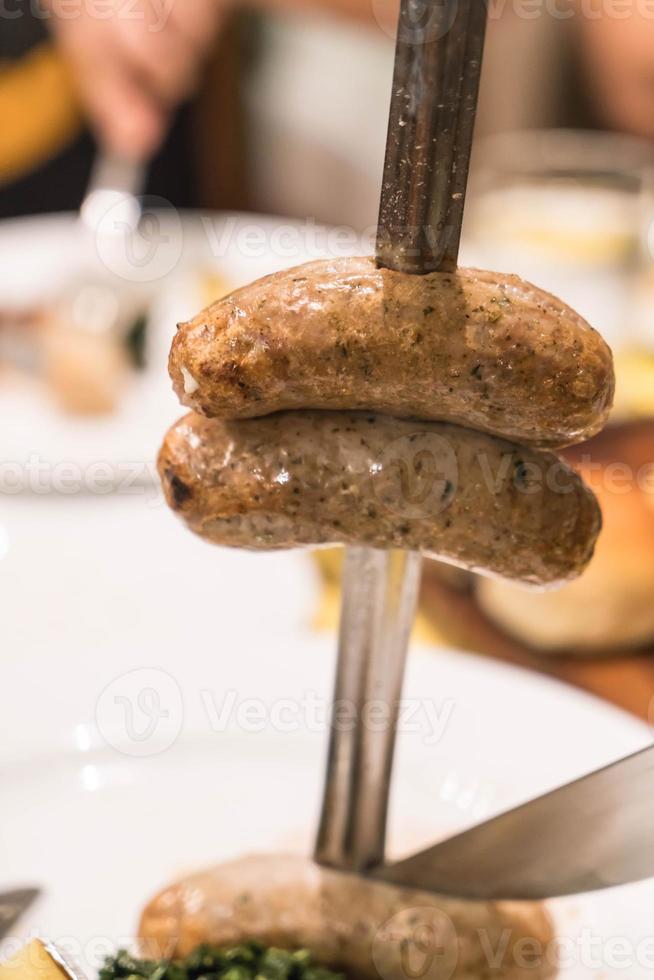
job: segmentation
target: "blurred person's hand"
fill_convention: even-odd
[[[193,92],[205,56],[219,26],[224,0],[115,0],[105,0],[100,4],[83,0],[71,8],[70,0],[46,0],[52,30],[72,68],[83,104],[99,139],[106,150],[141,161],[155,152],[164,137],[172,108]]]
[[[582,43],[582,57],[590,83],[591,96],[600,115],[609,126],[618,130],[654,140],[654,9],[650,3],[646,11],[633,3],[617,17],[611,3],[600,13],[602,5],[597,3],[593,17],[581,10],[578,19]]]

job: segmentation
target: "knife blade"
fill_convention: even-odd
[[[389,882],[472,899],[538,900],[593,891],[654,877],[654,746],[650,746],[429,848],[396,863],[375,869],[373,875]]]
[[[87,980],[86,976],[77,962],[73,961],[71,957],[53,942],[49,940],[41,939],[39,941],[50,957],[70,980]]]
[[[0,894],[0,941],[8,935],[14,926],[40,894],[40,890],[36,888],[27,888]]]

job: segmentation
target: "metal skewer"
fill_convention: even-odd
[[[376,252],[379,266],[415,274],[456,269],[488,9],[482,0],[401,0]],[[387,813],[398,712],[408,643],[418,597],[422,557],[417,553],[351,547],[346,553],[334,703],[323,805],[314,857],[319,863],[344,870],[365,871],[384,861]]]

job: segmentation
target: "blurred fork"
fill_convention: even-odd
[[[39,896],[41,892],[39,888],[25,888],[0,894],[0,940],[8,936],[14,926]]]
[[[128,282],[121,280],[108,269],[86,272],[65,285],[49,310],[43,334],[43,369],[50,386],[63,406],[75,412],[108,412],[115,407],[125,370],[124,335],[141,311],[142,299]],[[110,249],[124,247],[126,239],[137,229],[142,209],[138,197],[144,182],[144,169],[140,164],[101,153],[95,164],[87,191],[79,213],[79,231],[82,236],[92,235],[93,251],[99,256],[111,254]]]

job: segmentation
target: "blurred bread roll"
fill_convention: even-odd
[[[96,333],[75,328],[51,315],[42,331],[42,350],[44,377],[53,397],[63,411],[76,415],[108,415],[116,410],[127,379],[129,365],[122,341],[111,331]]]
[[[642,647],[654,640],[654,450],[654,423],[649,422],[644,425],[617,427],[587,446],[568,454],[568,458],[595,492],[603,513],[603,526],[592,561],[580,578],[554,592],[529,592],[495,579],[476,580],[476,594],[479,605],[488,617],[508,634],[531,647],[541,651],[582,655],[607,654]]]

